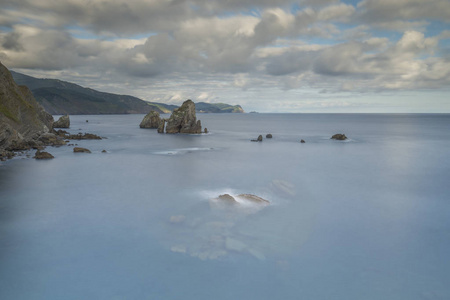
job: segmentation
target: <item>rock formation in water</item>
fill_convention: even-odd
[[[263,140],[263,139],[262,135],[259,135],[257,139],[250,140],[253,142],[262,142]]]
[[[300,143],[305,143],[305,140],[302,139],[301,138]]]
[[[346,134],[334,134],[331,138],[331,139],[338,140],[345,140],[348,138],[344,135]]]
[[[65,116],[61,116],[53,125],[53,128],[69,128],[70,126],[70,119],[68,115],[63,115]]]
[[[273,137],[272,134],[268,134],[267,133],[266,138],[268,138],[268,139]]]
[[[201,121],[196,119],[195,105],[192,100],[186,100],[182,105],[182,106],[174,110],[167,122],[166,129],[166,133],[179,133],[194,134],[198,134],[202,133]]]
[[[39,159],[51,159],[55,157],[51,154],[47,152],[43,151],[37,150],[34,157],[32,158]]]
[[[73,150],[74,153],[91,153],[91,151],[89,149],[80,147],[74,147]]]
[[[145,116],[140,124],[140,128],[155,128],[155,129],[159,127],[161,120],[159,112],[154,111],[152,110]]]
[[[12,157],[14,151],[24,150],[45,145],[38,137],[46,133],[50,133],[53,127],[53,117],[44,110],[36,101],[27,87],[17,85],[14,81],[8,69],[0,63],[0,160]]]

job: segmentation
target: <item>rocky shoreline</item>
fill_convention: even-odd
[[[70,119],[68,115],[61,117],[58,121],[54,122],[53,116],[46,112],[42,106],[38,104],[28,88],[24,86],[18,86],[13,79],[11,74],[7,68],[0,63],[0,161],[4,161],[12,158],[21,152],[33,149],[37,150],[34,158],[39,159],[48,159],[53,157],[50,153],[42,151],[47,146],[59,146],[66,145],[69,140],[102,139],[101,137],[94,134],[87,133],[71,134],[63,130],[56,131],[55,128],[70,128]]]

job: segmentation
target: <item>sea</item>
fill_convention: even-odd
[[[90,149],[92,153],[73,153],[74,145],[45,148],[56,157],[51,160],[34,160],[32,151],[0,164],[0,299],[109,299],[191,299],[195,300],[284,299],[342,300],[399,299],[450,299],[450,114],[276,114],[250,113],[246,114],[196,114],[209,133],[196,135],[158,134],[156,130],[138,128],[144,115],[107,115],[71,116],[70,133],[87,132],[103,136],[102,140],[70,141],[78,146]],[[241,201],[240,194],[251,194],[270,201],[269,205]],[[221,205],[218,196],[228,194],[238,200],[236,205]],[[329,139],[335,133],[344,133],[349,139],[342,141]],[[263,135],[263,142],[253,142],[259,135]]]

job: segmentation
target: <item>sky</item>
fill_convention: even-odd
[[[38,78],[56,78],[106,92],[132,95],[148,101],[181,104],[186,98],[197,102],[220,102],[242,105],[245,111],[271,112],[301,112],[326,113],[330,112],[435,113],[450,113],[450,0],[303,0],[297,1],[277,0],[9,0],[0,0],[0,61],[10,69]]]

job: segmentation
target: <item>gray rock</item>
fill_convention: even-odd
[[[140,124],[140,128],[155,128],[155,129],[159,127],[161,120],[159,112],[153,111],[151,111],[145,116]]]
[[[338,140],[345,140],[348,138],[344,135],[346,134],[334,134],[331,138],[331,139]]]
[[[70,119],[68,115],[63,115],[65,116],[61,116],[53,125],[53,128],[69,128],[70,126]]]
[[[272,134],[268,134],[267,133],[266,138],[272,138],[273,137]]]
[[[197,134],[202,133],[201,121],[196,119],[195,103],[191,100],[186,100],[182,105],[182,106],[174,110],[167,122],[166,129],[166,133],[174,133]]]

